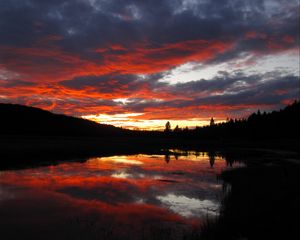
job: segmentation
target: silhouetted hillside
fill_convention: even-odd
[[[56,114],[43,110],[37,108],[11,104],[0,104],[0,135],[29,135],[52,136],[121,136],[151,138],[173,138],[182,139],[189,138],[203,141],[210,140],[243,139],[259,140],[268,139],[293,138],[299,138],[298,130],[298,125],[300,121],[300,103],[296,101],[293,104],[286,107],[282,110],[269,113],[262,113],[259,111],[251,115],[246,119],[231,119],[226,122],[209,126],[199,127],[191,130],[187,129],[181,129],[177,127],[172,131],[171,129],[165,132],[153,131],[133,131],[115,127],[110,125],[99,124],[88,120],[62,115]]]
[[[88,120],[53,113],[37,108],[12,104],[0,104],[0,134],[3,135],[9,134],[10,135],[32,135],[55,136],[113,136],[126,134],[127,130],[108,125],[99,124]]]
[[[177,137],[183,137],[209,139],[252,139],[252,140],[284,138],[299,138],[298,128],[300,120],[300,103],[296,100],[294,103],[279,111],[275,111],[268,113],[262,113],[259,111],[251,115],[246,119],[231,119],[226,122],[209,126],[199,127],[193,130],[174,130],[170,135]]]

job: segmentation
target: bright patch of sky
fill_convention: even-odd
[[[299,0],[278,1],[270,0],[264,0],[264,5],[266,12],[269,18],[270,17],[284,12],[287,13],[291,10],[294,9],[297,4],[299,8]],[[282,8],[282,6],[284,3],[284,8]]]
[[[97,0],[82,0],[83,2],[87,2],[91,5],[90,6],[94,7],[92,8],[96,10],[96,11],[100,11],[101,9],[101,2],[103,1],[99,0],[101,1]]]
[[[102,12],[106,14],[110,15],[121,20],[127,21],[138,20],[142,18],[142,15],[138,7],[134,4],[130,4],[125,7],[122,12],[110,12],[105,9],[104,10],[102,5],[108,4],[106,2],[106,0],[80,0],[86,3],[87,1],[91,7],[96,11]]]
[[[192,11],[195,16],[204,17],[205,17],[205,14],[201,7],[201,5],[207,3],[208,0],[182,0],[178,5],[177,4],[173,10],[173,14],[176,15],[181,14],[186,11]],[[215,16],[211,16],[209,17],[213,17]]]
[[[207,65],[199,63],[192,63],[192,62],[181,65],[171,70],[161,79],[159,81],[171,84],[184,83],[192,81],[202,80],[200,79],[210,80],[218,76],[219,72],[226,72],[230,73],[234,71],[242,71],[245,75],[258,74],[263,74],[269,72],[279,71],[284,74],[289,74],[299,76],[300,67],[300,59],[299,55],[291,52],[256,57],[250,54],[245,54],[238,59],[233,60],[225,63]]]
[[[143,113],[130,113],[128,114],[118,114],[106,115],[108,114],[90,115],[82,116],[82,118],[97,122],[97,123],[113,125],[117,127],[121,127],[129,129],[150,130],[164,130],[166,122],[170,119],[153,119],[155,120],[140,119],[134,118],[137,116],[143,115]],[[172,129],[177,125],[181,128],[185,128],[187,127],[192,129],[198,126],[208,125],[210,120],[211,119],[205,118],[206,119],[198,118],[186,120],[170,120]],[[226,119],[215,119],[216,123],[222,122]]]
[[[12,71],[10,71],[4,68],[1,68],[1,64],[0,67],[0,80],[7,80],[19,78],[20,76],[19,74]]]
[[[130,99],[128,98],[117,98],[112,100],[115,101],[113,102],[124,104],[122,105],[127,105],[125,104],[130,103]]]
[[[122,121],[120,122],[126,121],[130,119],[130,117],[133,117],[143,115],[143,113],[125,113],[123,114],[113,114],[111,115],[107,114],[89,115],[82,116],[82,118],[88,119],[93,121],[101,123],[106,124],[113,122],[117,122]]]
[[[141,19],[142,16],[139,9],[136,7],[138,6],[136,6],[132,4],[132,5],[127,6],[125,10],[126,10],[127,14],[127,18],[130,18],[127,20],[137,20]]]

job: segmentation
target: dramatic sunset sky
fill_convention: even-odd
[[[0,102],[24,104],[41,108],[55,112],[86,118],[123,127],[148,129],[163,128],[166,121],[170,120],[172,127],[178,124],[182,127],[206,124],[211,116],[220,122],[227,118],[246,117],[254,111],[279,109],[299,97],[299,0],[120,0],[0,0]]]

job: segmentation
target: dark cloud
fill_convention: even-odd
[[[0,85],[6,88],[20,87],[23,86],[34,86],[34,83],[24,81],[16,79],[11,80],[7,81],[5,80],[0,82]]]
[[[49,35],[59,35],[64,37],[61,43],[64,48],[79,52],[89,49],[119,43],[129,46],[139,41],[147,41],[155,45],[197,39],[232,39],[237,40],[249,31],[256,31],[278,36],[285,34],[296,36],[297,32],[297,20],[299,16],[293,9],[285,7],[284,2],[279,2],[281,7],[272,15],[266,7],[266,3],[260,0],[254,1],[238,1],[234,0],[218,1],[172,1],[168,0],[162,1],[124,1],[114,0],[110,1],[98,0],[83,1],[79,0],[53,1],[29,0],[1,1],[1,32],[5,32],[0,39],[1,44],[12,44],[20,46],[32,44],[40,38]],[[256,42],[247,43],[255,48]],[[290,1],[296,7],[298,1]]]
[[[268,105],[274,108],[279,108],[284,105],[284,100],[299,98],[300,88],[299,82],[300,80],[298,76],[288,75],[281,76],[279,72],[275,71],[270,73],[262,74],[256,74],[248,76],[242,73],[235,74],[231,75],[226,72],[222,75],[210,80],[201,80],[180,84],[165,86],[163,87],[175,95],[184,95],[191,96],[191,100],[183,100],[159,101],[153,100],[145,101],[142,99],[137,99],[128,106],[132,111],[141,112],[146,110],[149,108],[153,109],[158,108],[183,109],[191,106],[198,107],[210,105],[239,106],[255,106],[256,109]],[[158,85],[162,88],[162,83]],[[270,75],[274,77],[270,79]]]
[[[263,56],[276,53],[297,51],[299,47],[299,2],[295,0],[256,0],[250,1],[238,0],[210,1],[178,0],[51,0],[10,0],[0,2],[0,93],[1,101],[24,103],[75,115],[103,112],[111,113],[151,111],[170,108],[169,110],[210,105],[226,105],[230,106],[245,105],[267,105],[280,106],[283,101],[299,97],[299,76],[292,73],[272,72],[267,74],[257,73],[250,75],[240,72],[224,72],[212,79],[201,79],[191,82],[172,85],[158,81],[172,69],[187,62],[200,63],[202,67],[228,62],[229,60],[242,58],[243,54],[251,55],[254,61]],[[112,101],[116,98],[130,98],[127,103]]]
[[[96,76],[79,77],[71,80],[68,80],[60,82],[61,85],[71,88],[77,89],[81,89],[85,87],[90,86],[97,88],[103,92],[111,92],[113,91],[112,87],[117,89],[119,87],[126,86],[135,82],[139,79],[136,75],[124,75],[110,74],[112,75]]]

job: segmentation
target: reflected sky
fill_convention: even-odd
[[[29,238],[58,239],[72,238],[79,239],[83,236],[93,239],[119,239],[123,237],[127,239],[163,239],[168,232],[169,239],[179,239],[191,233],[206,217],[214,217],[218,215],[222,193],[222,182],[218,181],[216,175],[228,167],[223,157],[206,153],[182,152],[173,150],[167,155],[139,155],[104,157],[92,158],[83,163],[64,163],[54,166],[43,167],[21,170],[0,172],[0,221],[2,234],[8,235],[12,239],[16,239],[22,235]],[[243,165],[236,163],[232,167],[238,167]],[[54,229],[59,229],[59,233]]]

